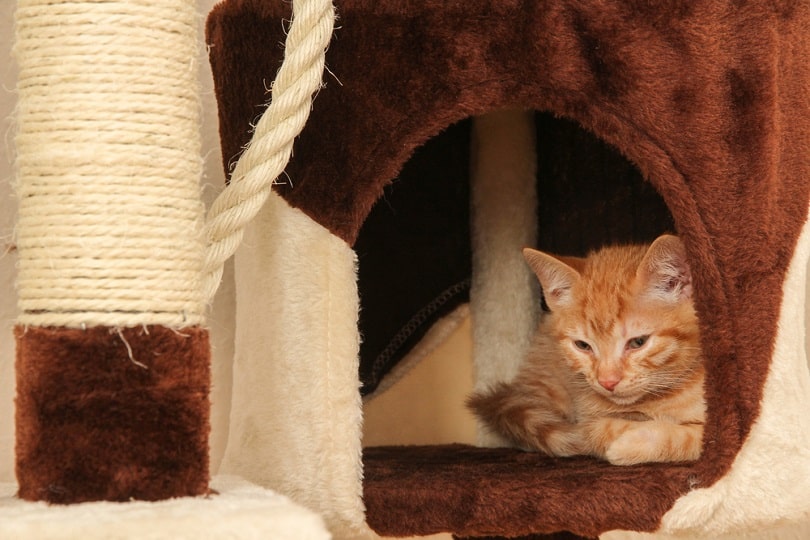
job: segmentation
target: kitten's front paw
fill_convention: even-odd
[[[660,431],[654,428],[652,422],[640,422],[639,425],[627,430],[609,444],[605,452],[605,457],[612,465],[630,465],[659,460],[662,446],[665,442]]]
[[[698,459],[701,453],[703,425],[699,424],[677,424],[655,421],[633,423],[607,446],[604,457],[611,463],[618,465],[629,465],[647,462],[669,462],[692,461]]]

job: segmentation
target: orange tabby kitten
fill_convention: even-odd
[[[550,313],[543,314],[532,346],[515,379],[471,396],[467,404],[488,427],[522,448],[537,449],[554,456],[593,455],[618,465],[655,462],[696,460],[700,455],[705,411],[703,392],[704,374],[697,317],[693,308],[691,276],[681,241],[676,236],[664,235],[648,246],[607,247],[584,258],[557,257],[527,248],[523,254],[541,283]]]

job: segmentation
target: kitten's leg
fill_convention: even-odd
[[[615,465],[629,465],[648,462],[668,462],[691,461],[699,459],[702,447],[703,424],[679,424],[657,420],[639,422],[610,417],[597,419],[589,429],[595,452]]]
[[[569,456],[583,453],[585,437],[583,428],[574,422],[573,414],[569,407],[570,400],[557,389],[540,385],[529,386],[512,383],[501,383],[488,391],[475,393],[467,401],[468,406],[487,426],[522,448],[540,450],[552,456]]]

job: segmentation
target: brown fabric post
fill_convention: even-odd
[[[120,329],[101,327],[81,329],[18,327],[15,332],[17,341],[16,466],[20,498],[64,504],[98,500],[125,501],[132,499],[155,500],[208,493],[208,458],[210,366],[208,332],[200,327],[175,330],[157,326]]]

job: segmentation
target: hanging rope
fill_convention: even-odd
[[[332,36],[335,14],[331,0],[294,0],[293,5],[293,16],[285,47],[285,57],[271,89],[271,101],[255,128],[253,138],[239,160],[231,176],[231,182],[214,202],[210,208],[204,230],[207,246],[204,263],[203,294],[209,302],[221,281],[223,264],[236,250],[242,239],[244,227],[254,218],[268,197],[273,184],[286,166],[291,154],[294,140],[304,127],[310,112],[313,93],[320,88],[325,62],[325,51]]]

